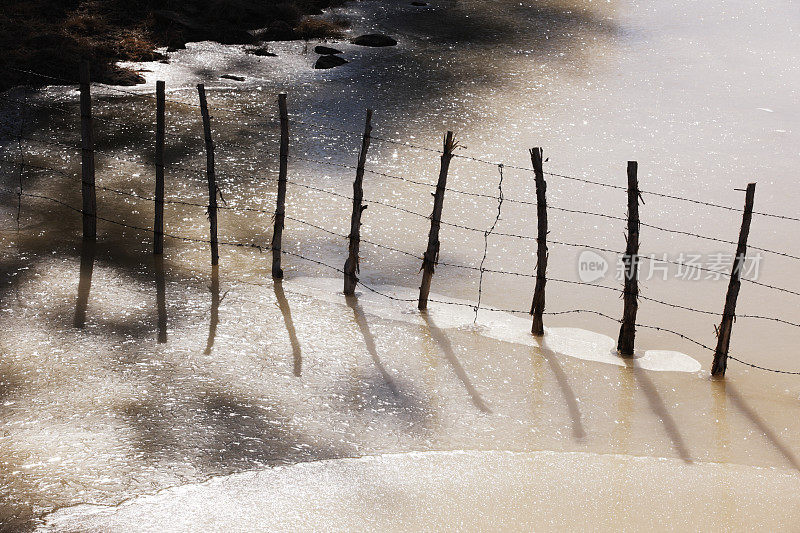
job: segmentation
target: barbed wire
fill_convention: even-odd
[[[549,243],[556,245],[592,250],[622,255],[622,251],[578,243],[572,243],[556,240],[550,240]],[[730,277],[731,274],[694,265],[687,264],[681,261],[658,259],[667,263],[699,271],[711,273],[716,276]],[[430,216],[409,209],[387,203],[380,200],[364,198],[366,202],[383,206],[413,215],[428,220]],[[800,297],[800,292],[747,278],[742,278],[742,281],[773,290]],[[297,181],[291,180],[289,182],[295,185],[319,192],[349,200],[353,200],[350,196]],[[484,230],[466,225],[440,221],[444,225],[484,234]],[[535,240],[535,237],[494,231],[494,235],[509,237],[526,240]],[[654,258],[646,255],[639,255],[640,260],[655,260]],[[125,192],[101,186],[103,188],[119,194],[126,194]],[[46,141],[36,139],[46,144],[64,145],[54,141]],[[130,193],[126,193],[130,196],[135,196],[152,201],[153,199]],[[184,170],[200,173],[197,169],[184,168]],[[174,200],[170,203],[188,203]],[[126,161],[141,164],[135,161],[122,159]],[[264,210],[258,210],[264,212],[268,212]]]
[[[551,239],[550,243],[563,246],[588,249],[621,255],[622,251],[577,243],[569,243]],[[710,273],[716,276],[723,276],[730,277],[729,273],[714,270],[673,260],[658,259],[666,263]],[[377,199],[365,199],[366,202],[401,211],[427,220],[430,216],[402,207],[393,205]],[[773,290],[800,297],[800,292],[770,284],[742,277],[742,281]],[[312,190],[346,199],[353,200],[350,196],[296,181],[290,180],[292,184]],[[49,145],[70,147],[78,151],[77,147],[56,141],[50,141],[32,138],[20,135],[19,138]],[[470,226],[443,221],[441,224],[477,233],[484,233],[484,230]],[[535,240],[535,237],[502,232],[494,232],[495,235],[527,240]],[[141,165],[145,163],[123,158],[100,151],[95,151],[103,155],[118,160]],[[175,165],[174,168],[197,174],[202,174],[202,170],[189,168]],[[790,254],[769,250],[769,252],[791,258],[795,258]],[[656,260],[646,255],[639,255],[643,260]],[[229,174],[233,176],[246,176],[233,173]],[[105,188],[114,192],[123,193],[117,190]],[[760,247],[755,247],[763,251],[767,251],[767,249]],[[130,192],[129,196],[139,196]],[[174,201],[171,203],[178,203],[181,201]],[[269,180],[274,178],[262,178]]]
[[[532,278],[536,275],[524,273],[482,268],[486,256],[479,267],[442,262],[439,265],[478,271],[482,274],[479,284],[479,298],[475,310],[480,308],[480,296],[482,292],[482,282],[483,272]],[[718,312],[703,310],[661,300],[640,294],[639,298],[646,301],[650,301],[661,305],[707,315],[720,316]],[[549,278],[549,281],[559,283],[593,287],[624,294],[624,290],[619,288],[600,284],[554,278]],[[366,239],[362,239],[362,242],[422,260],[421,257],[413,253]],[[772,321],[800,328],[800,324],[775,317],[756,315],[739,315],[739,317]],[[348,237],[314,224],[294,217],[286,216],[289,220],[306,225],[343,239]],[[148,201],[154,201],[154,199],[133,193],[107,187],[96,185],[99,189]],[[225,205],[218,208],[242,211],[249,211],[272,215],[274,214],[269,210],[244,206],[229,206]],[[165,199],[165,203],[192,206],[208,209],[208,204],[203,204],[171,199]],[[34,164],[28,164],[31,168],[47,169],[69,177],[78,177],[46,167],[41,167]],[[35,197],[46,199],[51,198],[40,195]]]
[[[372,199],[366,201],[376,204],[381,205],[423,218],[429,218],[427,215],[408,209],[386,203],[379,200]],[[745,281],[770,289],[780,291],[786,293],[800,296],[800,292],[753,280],[745,279]],[[66,147],[78,150],[79,148],[65,143],[25,137],[21,135],[17,139],[23,139],[55,146]],[[328,194],[347,199],[352,199],[347,196],[331,191],[299,182],[292,182],[296,185]],[[556,241],[551,241],[555,244],[592,249],[619,254],[619,251],[605,249],[597,247],[593,247],[571,243],[567,243]],[[685,267],[686,266],[703,271],[711,272],[715,275],[730,275],[692,265],[687,265],[681,262],[675,261],[667,261],[670,263]],[[443,222],[443,224],[475,232],[480,232],[483,230],[465,225]],[[137,164],[142,164],[142,162],[119,157],[119,156],[107,154],[98,150],[97,153],[122,161],[125,161]],[[532,237],[498,232],[497,235],[531,240],[535,239]],[[766,249],[761,247],[754,247],[760,250],[785,256],[791,258],[798,258],[793,255]],[[705,205],[710,205],[716,207],[725,207],[718,204],[713,204],[690,199],[691,201]],[[652,194],[669,198],[681,199],[675,196],[643,191]],[[202,171],[198,169],[193,169],[175,166],[187,171],[201,173]],[[546,174],[569,179],[574,179],[570,176],[551,173]],[[101,188],[122,194],[126,194],[122,191],[116,190],[109,188],[103,187]],[[725,241],[711,237],[701,236],[700,237],[732,243],[732,241]],[[479,195],[478,193],[469,193],[465,191],[456,191],[463,194]],[[510,166],[513,168],[529,171],[529,169],[522,167]],[[609,185],[596,182],[581,180],[591,183],[602,185]],[[139,195],[136,195],[132,193],[126,193],[131,196],[135,196],[145,199]],[[470,158],[481,162],[488,162],[477,158]],[[319,163],[334,164],[329,162],[311,161]],[[614,185],[611,187],[624,189],[624,187]],[[656,228],[665,231],[670,231],[663,228]],[[133,93],[133,95],[142,96],[137,93]],[[347,165],[336,165],[339,166],[350,167]],[[578,210],[569,210],[573,212],[578,212]],[[681,232],[680,233],[691,234],[689,232]],[[780,215],[783,218],[792,218],[788,217]],[[480,195],[482,196],[490,197],[490,195]],[[735,208],[729,208],[733,210],[739,210]],[[690,235],[699,236],[698,234],[692,234]],[[440,152],[437,149],[432,151]],[[121,91],[126,93],[131,91]],[[644,259],[650,259],[645,256]],[[407,145],[410,143],[402,143]]]
[[[646,227],[667,233],[679,234],[727,244],[736,245],[736,242],[686,231],[672,229],[641,222],[641,226]],[[584,210],[571,209],[552,205],[548,205],[548,209],[573,214],[581,214],[621,221],[627,221],[624,217]],[[289,155],[294,159],[312,163],[356,170],[357,167],[339,162],[326,161],[299,156]],[[369,169],[364,169],[369,173],[432,188],[436,185]],[[800,261],[800,256],[795,255],[754,245],[747,245],[752,249]],[[498,196],[472,192],[446,187],[445,190],[459,194],[496,200]],[[535,206],[537,202],[504,197],[505,202]],[[517,235],[498,233],[494,235],[511,236],[521,238],[536,239],[532,237],[522,237]],[[618,254],[623,252],[611,251]],[[476,232],[480,230],[475,228]]]
[[[642,222],[642,226],[664,232],[684,235],[711,241],[734,245],[737,242],[691,232],[666,228]],[[574,214],[582,214],[616,220],[625,221],[624,217],[583,210],[571,209],[549,205],[548,209]],[[23,136],[18,136],[14,138],[55,146],[70,148],[77,152],[81,149],[77,146],[61,142]],[[324,161],[298,156],[289,156],[295,159],[313,163],[352,169],[356,169],[355,166],[329,161]],[[800,256],[755,245],[749,244],[749,248],[795,260],[800,260]],[[386,173],[365,169],[370,173],[429,187],[434,185]],[[96,153],[115,160],[145,166],[144,162],[123,157],[96,149]],[[497,196],[449,188],[445,190],[460,194],[497,200]],[[171,164],[170,168],[203,175],[205,171],[200,169]],[[410,214],[427,218],[427,215],[393,206],[374,200],[373,202],[404,211]],[[504,201],[535,206],[536,202],[504,197]],[[536,238],[505,233],[495,232],[495,235],[534,240]],[[476,232],[483,232],[479,229],[445,222],[444,224]],[[252,178],[254,176],[224,171],[221,174],[236,177]],[[339,196],[343,196],[320,188],[315,188],[319,192],[326,192]],[[618,254],[623,252],[593,248],[599,250]],[[552,242],[556,244],[563,244],[569,246],[576,246],[566,243]],[[307,186],[299,182],[291,182],[303,186]],[[274,180],[274,178],[260,178],[268,180]]]
[[[637,323],[637,327],[647,328],[672,334],[713,352],[710,347],[683,334],[667,328]],[[47,200],[58,204],[75,212],[83,213],[82,209],[77,208],[64,201],[43,195],[16,190],[16,194],[23,196]],[[734,356],[728,355],[729,358],[747,366],[765,371],[783,374],[800,375],[799,372],[774,369],[751,363]],[[218,245],[256,249],[262,252],[266,249],[271,249],[271,246],[264,244],[235,242],[231,241],[219,241]],[[564,311],[544,312],[549,315],[555,315],[577,313],[591,313],[619,323],[619,320],[599,311],[583,309],[573,309]],[[332,269],[343,274],[344,270],[320,261],[289,250],[281,250],[282,253]],[[134,225],[95,215],[97,219],[126,228],[153,234],[152,229]],[[406,302],[413,302],[417,299],[409,298],[401,298],[385,293],[358,280],[359,285],[372,292],[395,301]],[[164,233],[165,237],[184,241],[209,244],[210,240],[176,235],[169,233]],[[429,299],[430,302],[452,305],[474,307],[474,304],[435,299]],[[527,314],[527,311],[486,308],[490,311]],[[0,192],[13,195],[15,192],[5,188],[0,188]],[[338,236],[345,238],[344,234]]]
[[[492,272],[515,275],[533,276],[520,273],[513,273],[483,268],[488,250],[488,235],[493,234],[524,239],[536,240],[532,237],[506,233],[493,233],[499,220],[501,207],[504,200],[502,188],[502,169],[506,167],[532,173],[532,169],[460,154],[453,154],[459,158],[496,166],[500,169],[499,198],[492,195],[449,189],[456,193],[472,196],[496,199],[499,201],[497,216],[490,230],[486,231],[464,225],[443,223],[455,227],[477,232],[484,232],[484,256],[479,267],[441,263],[445,265],[480,270],[480,277],[477,307],[471,304],[458,304],[476,308],[476,319],[481,300],[483,276],[484,272]],[[20,151],[19,165],[23,171],[25,166],[58,172],[68,177],[68,174],[49,167],[39,166],[25,162],[21,141],[25,140],[63,147],[78,148],[64,143],[23,137],[22,130],[17,138]],[[739,212],[743,209],[705,201],[652,191],[641,191],[645,194]],[[17,194],[20,211],[22,196],[48,200],[80,213],[84,212],[61,200],[43,195],[23,191],[22,186],[22,173]],[[546,175],[624,191],[626,187],[552,172],[545,172]],[[672,230],[648,224],[641,225],[657,230],[730,244],[736,244],[731,241],[679,230]],[[636,326],[665,332],[676,335],[705,349],[713,351],[711,348],[676,331],[661,327],[642,324]],[[692,308],[647,297],[641,295],[642,299],[672,307],[705,314],[718,316],[719,313]],[[415,145],[411,143],[375,136],[371,136],[374,140],[395,144],[441,154],[440,150]],[[570,213],[578,213],[620,220],[626,219],[606,214],[555,207],[550,208]],[[743,280],[763,287],[799,296],[800,292],[749,279]],[[131,229],[152,233],[152,230],[95,215],[97,219]],[[155,199],[134,193],[97,185],[102,190],[124,195],[147,201]],[[772,369],[750,363],[729,355],[731,359],[751,367],[767,371],[788,374],[800,374],[800,372],[794,372]],[[323,126],[300,120],[292,119],[297,123],[347,134],[360,135],[358,132]],[[545,313],[548,314],[591,313],[619,322],[618,320],[597,311],[582,309]],[[757,315],[740,315],[740,318],[750,318],[771,320],[800,328],[800,324],[777,318]],[[558,241],[550,241],[554,244],[592,249],[618,254],[622,252],[602,248]],[[425,218],[429,216],[377,200],[365,200],[374,203]],[[299,182],[291,182],[296,185],[347,199],[352,199],[345,195]],[[121,89],[100,83],[112,91],[136,97],[155,98],[154,96]],[[220,242],[221,245],[253,248],[263,251],[267,246],[254,243]],[[296,222],[310,226],[342,238],[346,237],[321,226],[298,219],[286,217]],[[285,249],[284,253],[342,272],[342,270]],[[800,221],[800,218],[772,213],[754,212],[752,214],[786,220]],[[220,206],[221,210],[226,208],[272,214],[270,210],[242,206]],[[220,111],[274,118],[270,115],[263,115],[255,112],[224,108],[212,108]],[[724,273],[676,261],[667,261],[670,263],[719,275]],[[362,241],[367,243],[417,258],[415,254],[367,240]],[[794,259],[800,259],[794,255],[751,245],[753,249],[775,254]],[[173,203],[207,208],[206,204],[200,204],[177,199],[165,199],[165,203]],[[428,186],[432,185],[385,173],[367,170],[375,174]],[[207,240],[168,234],[164,237],[194,242],[209,243]],[[566,280],[553,280],[555,281],[588,285],[625,293],[617,288]],[[416,300],[398,298],[380,292],[360,282],[360,284],[369,290],[395,300],[408,302]],[[138,164],[145,164],[140,161],[131,160],[97,151],[102,155],[122,161]],[[70,80],[44,75],[30,71],[21,71],[46,78],[74,83]],[[355,168],[348,165],[305,159],[307,162],[337,165],[346,168]],[[201,106],[168,98],[169,102],[196,108]],[[507,201],[531,205],[536,203],[523,200],[507,199]],[[118,120],[94,117],[112,123],[123,124]],[[190,172],[202,173],[202,170],[175,167]],[[455,305],[457,303],[439,300],[429,300],[438,303]],[[56,106],[51,107],[67,112],[70,110]],[[27,102],[18,102],[26,106],[34,107]],[[516,311],[508,310],[508,312],[527,313],[527,311]],[[12,191],[2,189],[8,193]]]
[[[478,296],[475,308],[475,314],[474,323],[477,323],[478,313],[481,304],[484,272],[484,266],[488,253],[488,249],[489,237],[495,229],[500,220],[503,201],[504,201],[503,186],[503,181],[504,177],[503,170],[503,166],[499,164],[498,169],[499,173],[497,214],[490,228],[484,232],[484,247],[483,256],[479,268],[480,272],[478,286]]]
[[[656,259],[654,254],[642,255],[636,256],[641,260],[658,261],[683,267],[692,270],[709,273],[715,276],[720,276],[728,278],[732,277],[732,273],[725,272],[685,263],[681,261],[664,259]],[[793,290],[769,284],[752,279],[740,277],[740,281],[752,284],[780,292],[800,296],[800,292]]]

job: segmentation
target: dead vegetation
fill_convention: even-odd
[[[305,40],[316,39],[341,38],[344,34],[344,30],[348,28],[349,24],[346,20],[341,18],[333,19],[324,19],[316,17],[304,17],[294,29],[298,37]]]
[[[14,69],[31,70],[70,80],[77,80],[77,66],[83,57],[91,61],[94,80],[129,86],[144,81],[137,73],[116,66],[117,61],[141,61],[166,60],[165,56],[155,51],[159,46],[177,50],[190,41],[213,40],[230,44],[251,44],[264,40],[314,39],[340,36],[347,23],[342,18],[322,18],[317,16],[324,8],[339,4],[342,0],[293,0],[289,1],[249,0],[191,0],[179,2],[172,0],[148,0],[140,2],[117,0],[9,0],[0,11],[0,47],[5,57],[0,71],[0,91],[19,84],[37,85],[43,82]]]

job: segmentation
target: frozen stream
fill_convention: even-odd
[[[81,242],[79,215],[51,201],[24,196],[19,213],[15,188],[80,206],[77,95],[72,87],[0,95],[0,178],[5,191],[0,209],[0,523],[9,530],[43,524],[58,530],[158,529],[167,516],[186,531],[198,520],[212,530],[244,530],[275,515],[274,529],[313,529],[328,518],[336,529],[579,527],[658,529],[659,517],[682,529],[785,527],[797,520],[800,378],[763,372],[730,361],[726,382],[708,379],[712,354],[670,333],[640,328],[635,360],[621,361],[613,352],[619,324],[590,313],[546,316],[547,334],[541,343],[530,336],[527,315],[502,311],[529,308],[533,279],[486,272],[477,320],[478,271],[484,249],[484,234],[446,225],[431,298],[464,305],[431,304],[430,314],[419,314],[414,302],[429,221],[407,211],[429,214],[438,154],[376,139],[369,151],[363,238],[410,254],[362,243],[361,279],[396,301],[362,288],[356,298],[344,299],[338,272],[295,256],[284,255],[285,281],[272,283],[269,251],[222,246],[219,270],[212,270],[205,244],[168,238],[163,262],[153,260],[148,233],[100,220],[97,245]],[[638,159],[642,189],[738,207],[744,202],[739,188],[757,180],[756,210],[798,217],[800,120],[797,107],[800,14],[794,6],[757,2],[436,1],[426,8],[366,0],[338,11],[353,21],[352,34],[380,30],[398,38],[398,47],[370,49],[334,41],[349,63],[326,72],[311,69],[317,56],[301,42],[271,43],[277,57],[255,57],[241,47],[196,42],[171,55],[171,63],[138,64],[148,82],[129,91],[152,95],[156,79],[165,79],[169,90],[167,197],[199,205],[168,204],[167,232],[193,239],[206,239],[203,142],[194,84],[205,82],[212,111],[220,188],[229,208],[220,212],[220,240],[269,246],[278,150],[276,92],[287,91],[293,123],[284,249],[341,269],[346,255],[349,226],[350,201],[316,189],[351,195],[354,165],[365,108],[375,109],[374,136],[437,149],[447,128],[455,131],[464,155],[503,163],[503,208],[496,232],[535,236],[535,207],[512,200],[535,200],[530,166],[528,147],[544,146],[547,171],[624,186],[626,160]],[[97,87],[98,184],[149,198],[153,189],[153,100]],[[624,249],[625,192],[549,176],[551,239],[613,250]],[[487,197],[447,192],[443,220],[486,231],[495,220],[500,170],[496,165],[456,158],[448,185]],[[576,284],[581,247],[551,245],[548,290],[548,311],[591,309],[617,318],[623,306],[616,292]],[[732,353],[760,365],[797,372],[800,328],[742,317],[734,325]],[[736,241],[741,213],[646,195],[643,223]],[[664,272],[642,272],[644,296],[720,313],[727,279],[682,279],[673,264]],[[718,316],[642,301],[638,319],[713,345]],[[695,253],[706,263],[736,246],[642,227],[642,253],[677,259]],[[490,235],[485,268],[533,274],[536,241]],[[738,312],[798,321],[798,296],[744,283]],[[102,188],[98,193],[99,215],[131,226],[151,227],[152,204]],[[755,216],[750,243],[800,257],[796,221]],[[764,253],[758,281],[800,292],[795,258]],[[601,253],[609,268],[598,284],[619,288],[614,254]],[[213,510],[231,508],[231,493],[254,506],[225,517]],[[20,144],[6,133],[21,127],[27,139]],[[656,511],[655,497],[679,496]],[[570,499],[581,511],[555,503]],[[29,165],[19,175],[19,153]]]

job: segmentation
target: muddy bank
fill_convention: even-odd
[[[97,81],[122,85],[144,84],[144,80],[137,72],[116,66],[117,61],[142,61],[169,60],[156,48],[181,49],[188,42],[211,40],[226,44],[249,44],[261,41],[321,38],[338,35],[346,25],[345,20],[315,17],[326,8],[342,4],[344,0],[298,0],[278,2],[266,1],[226,0],[174,2],[170,0],[152,0],[145,2],[135,2],[87,0],[14,0],[0,12],[0,46],[5,56],[0,72],[0,91],[21,84],[37,84],[42,83],[15,69],[43,72],[56,77],[77,81],[78,63],[82,57],[91,60],[94,77]]]

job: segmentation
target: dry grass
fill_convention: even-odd
[[[323,19],[316,17],[304,17],[294,29],[298,36],[303,40],[317,39],[340,38],[344,35],[344,31],[349,25],[336,20],[328,19]]]
[[[348,24],[340,18],[301,17],[305,14],[319,13],[322,8],[342,3],[342,0],[288,0],[277,2],[254,2],[250,0],[188,0],[184,2],[115,0],[5,0],[0,11],[0,48],[4,55],[0,72],[0,91],[19,84],[37,85],[44,82],[11,69],[28,69],[77,82],[78,64],[83,57],[91,61],[94,80],[108,83],[131,84],[143,81],[137,74],[117,67],[117,61],[150,61],[164,58],[154,50],[159,46],[180,47],[186,42],[188,32],[178,25],[164,23],[153,16],[153,10],[165,8],[179,10],[199,21],[201,27],[208,27],[208,32],[193,32],[189,37],[199,40],[226,38],[226,32],[238,31],[238,35],[248,36],[245,31],[266,27],[278,21],[285,25],[288,34],[285,38],[301,38],[306,39],[339,37]],[[213,14],[225,13],[223,20]]]

